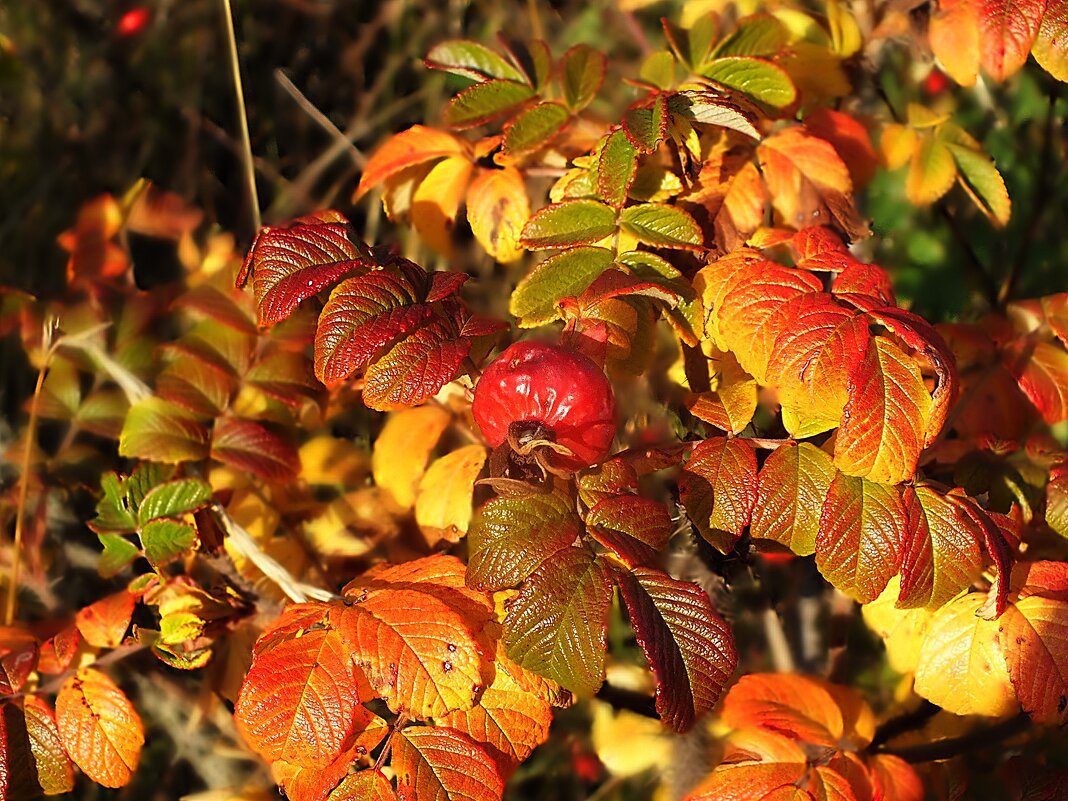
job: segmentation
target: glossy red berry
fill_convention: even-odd
[[[615,434],[615,401],[611,386],[603,371],[585,355],[557,346],[534,342],[519,342],[506,349],[482,374],[474,392],[473,414],[476,422],[489,443],[496,447],[511,439],[513,444],[525,436],[549,440],[569,450],[572,455],[554,452],[551,457],[553,464],[568,470],[577,470],[599,462],[609,453]]]
[[[140,33],[148,24],[151,20],[151,10],[146,6],[139,6],[131,9],[122,15],[116,25],[116,32],[119,36],[130,37]]]

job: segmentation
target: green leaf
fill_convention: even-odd
[[[118,389],[99,389],[93,391],[85,397],[78,409],[75,418],[80,428],[92,434],[114,440],[120,435],[130,404],[124,392]]]
[[[581,524],[569,497],[561,492],[523,497],[497,496],[478,509],[469,527],[467,539],[470,556],[466,575],[469,586],[493,591],[515,586],[525,580],[548,559],[572,544],[580,533]]]
[[[531,272],[521,280],[511,297],[509,307],[510,313],[517,318],[519,326],[525,328],[539,326],[561,317],[556,305],[561,298],[576,297],[612,264],[612,253],[604,248],[581,246],[566,250],[554,255],[535,266]]]
[[[705,66],[701,74],[726,88],[735,90],[761,103],[777,108],[785,107],[796,101],[797,91],[789,76],[783,69],[772,62],[750,57],[727,57],[716,59]]]
[[[130,509],[127,503],[127,497],[125,487],[116,473],[110,472],[101,477],[101,485],[104,495],[96,505],[96,517],[88,523],[90,528],[97,533],[114,532],[133,532],[137,526],[137,520],[135,516],[136,509]]]
[[[998,227],[1004,227],[1008,222],[1011,215],[1011,202],[1003,178],[988,155],[947,141],[946,145],[956,163],[960,180],[981,210]]]
[[[507,655],[521,666],[552,680],[581,696],[591,696],[603,682],[606,651],[606,634],[612,594],[609,572],[602,560],[583,548],[574,547],[560,551],[533,574],[513,601],[505,622],[504,640]]]
[[[629,140],[642,153],[649,154],[655,151],[663,140],[667,128],[668,118],[665,95],[659,93],[652,102],[643,101],[628,108],[624,114],[623,127]]]
[[[158,568],[190,551],[196,542],[195,528],[187,524],[172,520],[152,520],[141,529],[140,536],[145,555],[154,568]]]
[[[211,500],[212,491],[208,483],[195,479],[184,479],[166,483],[155,487],[146,494],[138,510],[138,522],[142,525],[157,518],[178,516],[198,509],[204,506]]]
[[[597,192],[606,203],[616,208],[622,207],[626,202],[628,190],[635,177],[637,165],[637,151],[623,130],[617,130],[608,136],[600,152],[597,174]]]
[[[676,58],[670,51],[657,51],[650,54],[643,62],[640,68],[639,76],[642,81],[662,90],[670,90],[674,86],[676,78]]]
[[[587,106],[594,98],[604,82],[607,59],[604,54],[587,45],[581,44],[569,49],[562,57],[560,63],[560,80],[565,102],[572,112],[576,112]]]
[[[631,573],[617,573],[618,584],[639,643],[656,677],[656,708],[664,723],[678,732],[688,731],[696,721],[714,707],[737,665],[737,655],[731,630],[714,609],[707,593],[692,583],[675,580],[657,569],[637,568]]]
[[[99,573],[105,578],[112,577],[120,572],[135,559],[140,555],[140,549],[120,534],[109,533],[97,534],[103,549],[98,565]]]
[[[435,46],[426,57],[425,62],[428,67],[446,71],[482,82],[491,79],[503,79],[524,83],[527,79],[523,72],[518,69],[496,52],[476,42],[468,40],[450,40]]]
[[[679,60],[693,72],[698,72],[707,59],[718,32],[718,21],[715,13],[706,13],[697,19],[687,31],[673,24],[666,19],[661,20],[670,47]]]
[[[192,413],[159,398],[150,396],[131,407],[119,439],[119,454],[125,457],[151,460],[170,463],[199,460],[207,457],[210,432]]]
[[[525,224],[521,237],[522,243],[530,249],[560,248],[593,243],[616,232],[616,211],[596,200],[573,200],[549,205],[536,212]]]
[[[700,247],[703,243],[703,236],[700,228],[692,216],[678,207],[656,204],[643,204],[623,209],[620,220],[621,228],[633,234],[642,242],[660,247],[689,249]]]
[[[527,84],[504,80],[494,80],[484,83],[475,84],[463,90],[452,99],[445,109],[444,122],[451,127],[458,128],[475,127],[505,114],[532,99],[536,94],[534,89]]]
[[[769,14],[758,14],[740,20],[734,31],[722,40],[713,53],[716,58],[732,56],[745,56],[770,57],[779,53],[788,42],[789,35],[783,23],[777,18]]]
[[[680,116],[694,123],[713,125],[736,131],[759,141],[761,136],[748,115],[725,99],[711,92],[685,91],[672,95],[668,105],[671,114]]]
[[[750,532],[753,539],[767,539],[783,544],[801,557],[814,553],[821,512],[835,473],[831,458],[827,453],[808,443],[788,443],[776,449],[766,460],[759,474],[757,500],[754,509]]]
[[[569,112],[563,105],[553,102],[543,102],[521,112],[504,128],[504,150],[510,154],[517,155],[534,151],[549,144],[567,124],[570,118]]]

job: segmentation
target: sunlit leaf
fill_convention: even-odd
[[[446,41],[434,46],[427,55],[425,62],[429,67],[446,71],[478,81],[496,78],[522,82],[526,80],[526,76],[497,52],[475,41],[456,39]]]
[[[207,427],[188,411],[151,395],[131,407],[123,428],[119,443],[119,453],[124,456],[170,463],[201,460],[208,456],[210,433]]]
[[[369,408],[381,411],[421,404],[432,397],[447,383],[453,379],[471,348],[471,339],[460,336],[451,320],[437,319],[413,331],[381,358],[367,368],[362,393],[363,401]]]
[[[509,310],[518,320],[521,327],[533,327],[562,317],[556,303],[563,298],[578,296],[602,273],[611,266],[613,259],[611,251],[603,248],[581,246],[568,249],[554,255],[537,265],[518,284],[510,299]]]
[[[916,205],[927,205],[941,198],[952,186],[957,175],[957,166],[952,153],[945,143],[938,137],[929,133],[920,135],[919,145],[911,157],[906,184],[906,190],[909,200]]]
[[[423,239],[437,252],[449,258],[452,254],[452,232],[459,208],[466,194],[474,167],[467,157],[448,157],[437,163],[419,184],[412,196],[410,213],[411,223]]]
[[[475,482],[486,460],[486,448],[479,444],[472,444],[457,449],[434,461],[420,480],[415,506],[416,521],[434,545],[435,538],[455,542],[468,530],[472,515],[472,495]]]
[[[157,568],[189,553],[196,544],[196,531],[190,524],[172,520],[152,520],[141,529],[140,536],[145,556],[153,566]]]
[[[607,60],[604,54],[583,43],[569,49],[561,58],[559,68],[561,84],[566,104],[573,112],[581,110],[591,102],[599,90],[604,80]]]
[[[469,560],[466,579],[472,586],[492,590],[515,586],[526,579],[546,561],[573,543],[580,531],[580,521],[569,498],[561,493],[555,492],[521,497],[499,496],[489,501],[476,511],[468,533]]]
[[[28,695],[22,701],[25,724],[30,750],[32,754],[37,782],[45,795],[57,795],[70,792],[74,786],[74,776],[71,761],[63,746],[57,726],[54,713],[46,701],[36,696]]]
[[[368,191],[388,178],[410,167],[438,158],[466,155],[466,149],[461,140],[446,132],[415,124],[412,128],[395,135],[375,151],[365,167],[353,200],[357,200]]]
[[[534,213],[523,228],[521,241],[527,248],[536,249],[567,247],[593,243],[613,233],[616,229],[616,211],[607,205],[595,200],[572,200],[546,206]]]
[[[490,256],[500,263],[511,263],[521,257],[524,251],[520,245],[520,235],[530,215],[529,203],[522,174],[514,168],[507,167],[500,170],[484,170],[472,183],[467,194],[467,216],[474,236]]]
[[[839,473],[832,481],[823,508],[816,543],[816,563],[822,575],[837,588],[862,603],[873,601],[880,595],[890,578],[898,572],[907,536],[905,524],[906,514],[898,488]]]
[[[505,624],[505,643],[508,656],[527,669],[551,679],[579,695],[588,696],[597,690],[603,681],[608,617],[612,593],[609,573],[603,562],[585,549],[576,547],[560,551],[533,573],[511,605]]]
[[[547,101],[528,108],[516,116],[504,129],[504,150],[512,155],[521,155],[537,150],[550,144],[561,132],[570,120],[570,114],[567,108],[559,103]]]
[[[691,520],[706,540],[723,553],[729,552],[749,522],[757,495],[757,467],[754,450],[742,439],[728,439],[724,437],[713,437],[699,444],[685,465],[680,487],[682,501]]]
[[[830,455],[808,443],[788,443],[774,450],[765,461],[758,476],[758,486],[751,527],[751,535],[755,538],[769,539],[787,546],[795,553],[802,556],[814,554],[821,512],[835,474]]]
[[[153,487],[144,497],[137,512],[139,523],[143,524],[154,519],[164,517],[174,517],[195,511],[209,502],[211,498],[211,487],[206,483],[197,479],[181,479]]]
[[[948,711],[960,715],[972,714],[994,716],[1007,715],[1019,708],[1002,653],[995,642],[999,626],[997,622],[984,620],[976,614],[985,601],[985,595],[973,592],[951,602],[935,612],[929,623],[922,643],[920,657],[916,668],[915,689],[918,694]]]
[[[896,483],[912,477],[925,442],[932,402],[917,364],[889,339],[879,336],[870,339],[863,359],[851,376],[849,382],[849,399],[845,405],[835,446],[834,461],[836,467],[849,475],[860,476],[883,483]]]
[[[601,149],[597,167],[597,192],[606,203],[618,209],[626,202],[628,192],[634,180],[637,167],[637,150],[622,130],[617,130],[607,137]]]
[[[700,247],[704,241],[700,228],[690,214],[679,207],[648,203],[625,208],[620,216],[620,225],[623,230],[633,235],[641,242],[659,247],[688,249]]]
[[[389,493],[400,507],[407,509],[414,505],[419,482],[425,470],[429,457],[439,438],[452,420],[448,410],[434,406],[426,406],[391,413],[373,446],[372,469],[375,483]]]
[[[510,112],[536,96],[535,90],[528,84],[513,80],[495,79],[481,83],[477,83],[462,90],[450,101],[445,110],[444,120],[447,126],[461,129],[478,126]]]
[[[1062,82],[1068,82],[1068,4],[1063,0],[1047,0],[1045,12],[1031,51],[1037,62],[1056,79]]]
[[[780,67],[771,62],[759,58],[731,56],[717,58],[703,66],[700,73],[705,77],[723,86],[740,92],[759,102],[777,108],[783,108],[793,103],[797,96],[797,91],[788,74]]]
[[[631,142],[639,152],[647,154],[653,153],[664,139],[669,118],[665,95],[658,94],[650,101],[641,101],[626,110],[623,117],[623,129]]]
[[[90,645],[99,648],[115,648],[121,643],[129,625],[136,601],[131,593],[124,590],[106,597],[79,610],[76,621],[79,632]]]
[[[104,674],[92,668],[85,668],[66,680],[56,698],[56,722],[60,740],[71,759],[90,779],[106,787],[118,788],[129,783],[137,769],[144,740],[141,720],[122,690]]]
[[[401,801],[499,801],[503,793],[503,782],[492,759],[484,749],[467,736],[452,729],[427,726],[406,728],[397,735],[393,744],[392,765],[397,774],[397,796]]]

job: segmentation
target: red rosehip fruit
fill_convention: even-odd
[[[562,347],[524,340],[509,347],[484,370],[475,389],[472,411],[476,422],[490,444],[497,447],[509,440],[514,444],[533,439],[548,440],[569,451],[571,455],[555,449],[551,457],[552,464],[566,470],[575,471],[599,462],[609,453],[615,434],[615,401],[611,385],[602,370],[585,355]]]

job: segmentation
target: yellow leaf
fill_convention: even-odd
[[[616,711],[607,703],[594,701],[592,731],[592,743],[599,758],[612,774],[622,777],[634,776],[651,768],[669,764],[672,750],[672,741],[667,730],[659,721],[624,710]],[[635,666],[619,664],[609,666],[607,673],[608,679],[613,685],[637,691],[648,691],[651,677],[650,673]]]
[[[434,461],[420,480],[415,505],[416,519],[432,548],[442,539],[456,543],[466,532],[472,516],[472,495],[475,481],[486,460],[486,448],[476,443],[456,450]]]
[[[957,168],[951,153],[946,145],[933,135],[928,134],[921,137],[919,146],[913,154],[909,169],[906,186],[906,192],[910,201],[918,206],[932,203],[942,197],[952,186],[957,174]]]
[[[838,0],[827,0],[827,19],[831,37],[833,50],[840,58],[848,58],[859,51],[863,42],[861,33],[855,19],[848,9]]]
[[[392,412],[374,444],[372,459],[372,471],[376,485],[387,491],[400,508],[409,509],[414,505],[418,484],[425,470],[430,453],[452,418],[448,411],[436,406],[425,406]]]
[[[370,472],[370,456],[365,449],[346,439],[337,438],[327,435],[321,435],[313,438],[302,445],[299,451],[299,457],[301,465],[301,478],[310,485],[324,485],[346,487],[350,488],[359,485]]]
[[[513,166],[498,170],[484,170],[470,185],[467,196],[467,215],[473,234],[488,254],[500,263],[508,263],[519,259],[525,251],[519,244],[520,234],[530,214],[529,203],[522,175]]]
[[[995,641],[999,625],[997,621],[987,621],[976,615],[986,601],[985,593],[970,593],[951,602],[933,614],[921,647],[916,672],[915,689],[918,694],[949,712],[960,715],[976,715],[999,716],[1010,714],[1018,709],[1017,699],[1009,678],[1004,658]]]
[[[913,128],[897,123],[889,123],[883,127],[880,139],[879,146],[884,163],[889,170],[895,170],[905,165],[911,158],[916,149],[918,136]]]
[[[902,674],[914,672],[919,661],[921,648],[932,614],[924,609],[898,609],[896,604],[900,589],[900,577],[894,577],[876,600],[862,607],[862,613],[867,626],[883,639],[889,663],[894,670]]]
[[[381,503],[379,488],[367,487],[336,498],[327,505],[318,516],[304,524],[303,530],[308,543],[315,552],[328,558],[354,558],[364,556],[377,541],[396,531],[398,527],[388,507],[393,505]]]
[[[434,166],[417,188],[412,198],[411,215],[413,225],[427,244],[437,252],[449,259],[452,254],[452,230],[459,206],[467,189],[473,166],[465,156],[446,158]]]

